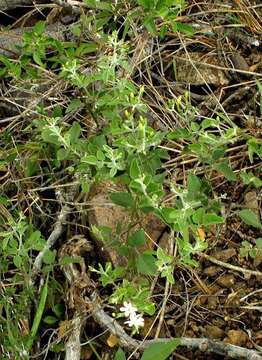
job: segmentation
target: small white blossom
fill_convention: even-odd
[[[251,44],[257,47],[260,46],[260,42],[256,39],[257,40],[252,40]]]
[[[137,332],[139,328],[144,326],[144,320],[141,314],[138,314],[134,313],[130,315],[129,320],[128,319],[125,323],[130,327],[134,327]]]
[[[123,305],[124,306],[120,308],[120,311],[123,312],[125,317],[130,318],[124,323],[126,324],[137,332],[139,328],[144,326],[144,320],[141,314],[137,313],[138,310],[132,303],[128,302],[124,302]]]
[[[120,308],[120,311],[123,312],[125,317],[129,317],[133,315],[136,315],[136,312],[139,310],[134,306],[131,304],[133,303],[127,302],[126,301],[123,303],[123,307]]]
[[[24,357],[28,357],[29,354],[28,354],[27,350],[23,349],[24,350],[20,351],[20,356],[24,358]]]

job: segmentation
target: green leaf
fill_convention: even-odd
[[[254,154],[257,154],[262,160],[262,146],[260,146],[260,143],[258,139],[256,138],[250,138],[247,142],[248,148],[248,152],[249,158],[251,163],[253,163],[254,159]]]
[[[130,166],[130,172],[129,170],[130,176],[132,179],[136,179],[140,177],[141,173],[138,163],[137,159],[133,159]]]
[[[151,316],[155,314],[156,308],[154,303],[147,301],[143,301],[143,304],[140,304],[139,308],[141,311],[146,313]]]
[[[142,254],[138,256],[136,260],[137,264],[137,269],[139,273],[146,275],[155,275],[157,270],[156,261],[155,257],[153,255],[147,254]]]
[[[196,193],[200,191],[201,186],[201,182],[197,176],[190,174],[188,177],[188,191],[191,192]]]
[[[250,225],[257,228],[262,229],[262,225],[257,215],[252,211],[248,209],[245,209],[240,211],[239,210],[238,214],[242,221],[243,221],[248,225]]]
[[[115,167],[114,167],[112,169],[111,167],[109,174],[112,179],[116,174],[117,172],[117,168]]]
[[[95,52],[97,50],[97,46],[96,43],[92,42],[87,42],[79,45],[76,50],[76,56],[79,57],[89,53]]]
[[[67,159],[70,158],[70,150],[68,149],[60,148],[57,152],[57,160],[62,161]]]
[[[76,143],[80,135],[81,131],[81,127],[79,123],[78,122],[74,122],[69,131],[70,137],[70,143],[72,144]]]
[[[93,155],[89,155],[84,157],[81,159],[82,162],[87,163],[91,165],[96,165],[98,162],[97,158]]]
[[[180,209],[168,208],[164,208],[161,210],[161,214],[165,222],[170,223],[178,222],[181,217],[181,211]]]
[[[203,225],[207,226],[209,225],[223,223],[224,221],[223,217],[217,215],[212,213],[208,213],[203,215]]]
[[[12,65],[11,61],[6,57],[2,55],[0,55],[0,63],[2,63],[8,68],[10,68]]]
[[[154,1],[152,0],[137,0],[137,3],[141,6],[143,6],[145,10],[147,10],[152,9],[154,5]]]
[[[216,146],[212,152],[212,158],[214,161],[215,162],[225,156],[225,147],[224,146],[218,147],[216,149]]]
[[[34,52],[33,54],[33,58],[36,64],[38,64],[40,66],[44,66],[44,65],[41,58],[40,54],[38,52]]]
[[[164,263],[168,264],[172,262],[173,261],[173,257],[166,254],[164,250],[160,247],[158,247],[157,250],[157,258],[163,262]]]
[[[42,137],[45,142],[50,143],[56,145],[60,145],[60,142],[56,134],[55,134],[48,128],[47,128],[43,130],[41,134]]]
[[[64,316],[65,312],[65,306],[62,304],[55,304],[53,308],[52,309],[54,313],[57,317],[57,318],[61,319]]]
[[[88,193],[90,190],[90,183],[84,180],[82,180],[81,183],[81,191],[84,193]]]
[[[154,20],[152,16],[150,15],[145,17],[143,22],[149,32],[149,33],[154,34],[156,34],[156,28]]]
[[[147,348],[144,352],[142,356],[141,360],[150,360],[154,359],[159,360],[164,360],[168,358],[179,345],[181,340],[177,339],[173,339],[168,342],[158,343],[154,343]]]
[[[260,93],[262,96],[262,85],[256,78],[256,83],[258,87]]]
[[[194,33],[194,28],[190,25],[183,23],[177,22],[177,30],[184,33],[189,36],[192,36]]]
[[[42,288],[40,294],[40,299],[37,307],[32,326],[29,337],[28,338],[25,345],[26,345],[27,350],[30,350],[32,346],[39,327],[40,322],[45,308],[48,292],[49,272],[48,274],[45,283]]]
[[[115,355],[114,360],[126,360],[126,357],[124,351],[120,348],[119,348]]]
[[[105,156],[103,152],[100,150],[98,150],[96,154],[97,159],[100,161],[104,161],[105,160]]]
[[[145,234],[143,229],[141,229],[139,230],[130,236],[128,238],[128,245],[133,246],[141,246],[145,245]]]
[[[256,244],[257,248],[262,249],[262,238],[257,238],[256,240]]]
[[[84,3],[88,6],[92,8],[102,10],[106,10],[111,11],[112,9],[112,5],[107,1],[88,0],[84,0]]]
[[[249,252],[249,256],[254,259],[254,257],[255,259],[258,253],[257,249],[256,248],[252,248]]]
[[[56,317],[50,315],[46,316],[43,320],[44,322],[45,323],[49,325],[55,324],[58,320]]]
[[[262,117],[262,85],[256,78],[256,82],[260,95],[260,102],[259,100],[260,104],[260,117]]]
[[[20,77],[22,69],[21,70],[21,65],[19,64],[13,64],[11,63],[10,69],[9,69],[13,76],[16,77]]]
[[[117,205],[127,208],[131,207],[132,209],[135,205],[135,202],[131,194],[126,192],[118,192],[114,193],[111,193],[110,195],[110,199]]]
[[[230,181],[235,181],[237,180],[237,176],[236,175],[232,170],[228,164],[227,161],[224,161],[220,163],[215,165],[215,169],[223,173],[226,179]]]
[[[167,139],[174,140],[181,140],[186,139],[184,140],[189,140],[193,137],[192,136],[191,132],[187,129],[181,128],[179,128],[174,131],[169,132],[167,135]],[[175,64],[174,66],[176,66]]]
[[[9,197],[8,199],[6,196],[1,196],[0,194],[0,204],[4,205],[6,208],[10,203]],[[0,170],[1,172],[1,168],[0,166]]]
[[[203,209],[202,207],[194,211],[193,216],[192,214],[192,218],[195,224],[199,224],[197,225],[203,224],[203,219],[205,212],[204,207]]]
[[[67,113],[73,112],[82,108],[83,106],[83,104],[80,99],[73,99],[69,104],[66,110],[66,114]]]
[[[261,180],[257,177],[251,172],[247,173],[244,171],[243,170],[240,174],[240,176],[242,180],[245,185],[253,184],[256,188],[262,187],[262,180]]]
[[[30,245],[28,244],[27,248],[32,250],[41,251],[42,251],[46,243],[46,241],[42,238],[41,238],[36,242],[34,242],[34,243]]]
[[[22,257],[18,255],[16,255],[15,257],[14,255],[13,261],[14,265],[18,268],[21,268],[23,261]]]
[[[50,265],[54,264],[56,255],[55,252],[49,249],[49,250],[46,251],[43,257],[43,262],[46,264]]]
[[[45,22],[43,21],[39,21],[34,25],[33,30],[33,32],[38,35],[40,35],[44,32],[45,28]]]
[[[165,36],[168,32],[168,27],[167,25],[163,25],[162,27],[161,25],[159,36],[162,41],[165,37]]]
[[[39,230],[35,230],[37,231],[32,232],[29,237],[27,241],[28,241],[29,244],[31,244],[31,246],[35,243],[39,241],[41,237],[41,232]]]
[[[39,161],[32,157],[27,160],[25,166],[25,175],[28,177],[30,177],[36,174],[39,167]]]
[[[174,33],[177,32],[178,28],[177,22],[176,21],[172,21],[171,23],[172,27],[172,29]]]
[[[204,119],[201,123],[201,127],[202,129],[206,129],[210,127],[218,127],[219,125],[219,120],[210,118],[208,118]]]

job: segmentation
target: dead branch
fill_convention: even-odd
[[[59,6],[66,9],[70,10],[72,13],[77,15],[81,14],[81,8],[84,4],[77,1],[67,0],[53,0],[53,4],[54,3]]]
[[[262,278],[262,272],[243,268],[223,262],[209,255],[202,253],[201,252],[201,257],[202,257],[215,264],[234,271],[241,272],[245,275],[249,275],[248,276],[252,275],[257,276],[261,276]]]
[[[33,1],[31,0],[0,0],[0,12],[1,12],[17,8],[18,7],[22,7],[28,5],[33,5]]]
[[[80,360],[81,358],[81,345],[80,341],[82,330],[86,322],[87,316],[86,318],[86,313],[77,313],[79,312],[75,313],[73,318],[71,322],[72,322],[72,329],[70,330],[70,334],[68,339],[65,343],[65,360]]]
[[[32,269],[31,284],[33,285],[37,274],[40,270],[42,265],[43,258],[46,253],[49,249],[53,247],[56,242],[61,235],[66,221],[71,209],[67,204],[64,204],[64,198],[61,192],[57,190],[57,197],[61,205],[61,209],[56,222],[54,226],[54,228],[49,237],[43,249],[37,256],[35,259]]]
[[[82,262],[77,266],[74,264],[69,264],[61,266],[61,268],[70,286],[70,287],[66,296],[66,302],[69,309],[73,312],[73,316],[70,320],[72,327],[70,330],[70,334],[65,343],[65,360],[81,360],[81,342],[80,342],[83,329],[87,319],[87,314],[88,308],[86,307],[84,299],[86,290],[90,288],[91,281],[88,276],[84,259],[82,257]],[[92,246],[83,235],[75,235],[63,244],[58,253],[58,258],[62,258],[67,255],[73,257],[80,257],[94,248]]]
[[[172,339],[165,338],[161,338],[154,340],[139,341],[134,339],[126,333],[124,329],[119,325],[117,321],[105,313],[100,304],[98,295],[94,292],[91,296],[90,306],[92,313],[92,315],[96,322],[103,328],[108,330],[119,339],[119,345],[130,351],[144,350],[154,343],[160,343],[169,341]],[[229,357],[233,359],[262,360],[262,354],[256,351],[225,343],[211,340],[206,338],[194,338],[180,337],[180,345],[188,348],[192,350],[199,350],[202,352],[210,352]]]

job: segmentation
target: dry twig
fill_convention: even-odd
[[[258,276],[262,276],[262,272],[243,268],[233,265],[223,262],[209,255],[201,253],[201,257],[202,257],[215,264],[234,271],[241,272],[246,275],[250,276],[251,275]]]
[[[91,283],[91,282],[87,274],[85,263],[82,257],[82,262],[77,266],[74,264],[68,264],[61,267],[70,286],[66,299],[66,303],[73,313],[73,317],[70,321],[72,325],[69,336],[65,343],[65,360],[81,360],[81,335],[87,319],[87,308],[84,301],[85,293],[88,289]],[[63,258],[64,256],[79,257],[83,256],[83,254],[89,252],[92,248],[91,244],[87,241],[85,237],[80,235],[74,235],[73,237],[65,242],[58,253],[59,258]]]
[[[81,313],[76,313],[74,314],[74,318],[71,320],[72,326],[68,340],[65,343],[65,360],[80,360],[81,358],[81,345],[80,341],[82,330],[86,322],[87,317],[85,312]]]
[[[18,8],[18,7],[31,6],[29,5],[33,6],[33,1],[31,0],[0,0],[0,13],[8,10]]]
[[[106,314],[100,305],[98,295],[94,292],[91,296],[90,307],[92,310],[92,315],[95,320],[101,327],[110,331],[114,335],[118,337],[120,345],[130,351],[139,350],[144,350],[154,343],[162,343],[172,340],[167,338],[163,338],[154,340],[148,340],[142,341],[136,340],[127,334],[117,321]],[[217,342],[206,338],[194,338],[180,337],[180,346],[183,346],[193,350],[199,350],[203,352],[212,352],[217,354],[235,359],[258,360],[262,360],[262,354],[256,351],[221,342]]]
[[[53,247],[56,242],[61,235],[66,221],[71,209],[67,204],[64,204],[64,198],[61,192],[57,190],[57,197],[61,205],[61,209],[56,222],[54,228],[46,242],[46,243],[43,249],[37,256],[35,259],[32,269],[31,284],[33,285],[35,281],[35,278],[37,274],[40,270],[42,265],[43,258],[47,251],[52,247]]]

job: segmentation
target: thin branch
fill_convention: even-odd
[[[33,5],[33,1],[31,0],[0,0],[0,13],[8,10],[20,7],[28,6]]]
[[[92,313],[92,315],[96,322],[103,328],[108,330],[119,339],[119,345],[130,351],[138,350],[142,351],[149,347],[151,344],[167,342],[172,339],[166,338],[162,338],[154,340],[148,340],[142,341],[136,340],[127,334],[117,321],[105,313],[100,304],[98,295],[94,292],[91,296],[90,306]],[[258,360],[262,360],[262,353],[237,346],[221,342],[217,342],[206,338],[194,338],[180,337],[180,345],[188,348],[192,350],[199,350],[203,352],[211,352],[224,356],[235,359]]]
[[[262,276],[262,272],[243,268],[233,265],[223,262],[209,255],[202,253],[201,252],[201,257],[202,257],[217,265],[221,266],[228,269],[240,272],[247,275]]]
[[[63,266],[61,268],[70,285],[70,289],[68,290],[69,296],[68,295],[66,301],[73,314],[73,318],[69,321],[73,324],[69,335],[65,343],[65,360],[81,360],[81,338],[82,332],[87,320],[87,308],[84,303],[83,298],[85,290],[90,284],[90,280],[86,272],[86,268],[83,257],[81,265],[80,263],[81,273],[78,268],[72,264]],[[83,256],[83,252],[88,252],[93,248],[88,241],[82,235],[75,235],[70,239],[60,248],[59,258],[63,257],[66,254],[75,257]]]
[[[81,14],[81,7],[85,4],[78,1],[66,0],[53,0],[53,3],[57,5],[66,9],[70,9],[72,12],[72,13],[77,15]]]
[[[61,235],[66,221],[71,209],[67,204],[63,204],[64,202],[64,197],[63,197],[61,192],[57,190],[57,198],[61,205],[61,209],[56,222],[54,226],[54,228],[46,242],[46,243],[43,249],[37,256],[35,259],[32,269],[31,284],[34,284],[36,275],[41,269],[43,258],[49,249],[53,247],[56,242]]]
[[[85,312],[80,313],[79,312],[75,313],[73,318],[71,322],[72,322],[72,329],[70,330],[70,334],[68,339],[65,343],[65,360],[80,360],[81,358],[81,343],[80,341],[82,330],[86,322],[87,317]]]

